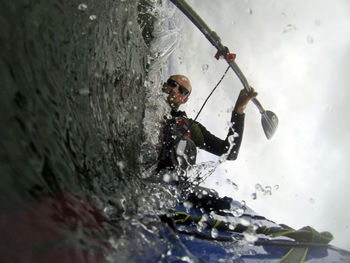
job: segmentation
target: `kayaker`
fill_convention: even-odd
[[[187,117],[185,112],[179,110],[179,106],[187,102],[192,91],[192,87],[189,79],[183,75],[172,75],[163,86],[163,91],[168,94],[167,100],[171,108],[171,118],[166,119],[163,129],[162,136],[162,147],[159,159],[157,170],[167,169],[172,170],[178,166],[184,169],[196,162],[197,147],[218,156],[227,154],[227,160],[236,160],[242,140],[244,127],[245,109],[250,100],[256,97],[258,93],[253,90],[249,95],[244,88],[241,90],[232,113],[231,120],[232,125],[229,129],[228,133],[225,139],[223,140],[210,133],[202,124]]]

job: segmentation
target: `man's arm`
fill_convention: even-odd
[[[226,153],[230,150],[228,157],[229,160],[234,160],[237,158],[242,139],[244,127],[244,114],[240,115],[235,112],[232,113],[231,121],[232,125],[229,130],[225,140],[223,140],[210,133],[203,125],[197,122],[194,123],[191,128],[191,139],[195,142],[196,146],[211,153],[219,156]]]
[[[197,122],[194,123],[191,128],[191,132],[192,140],[195,142],[196,146],[209,152],[219,156],[225,153],[229,152],[227,159],[230,160],[234,160],[237,158],[238,154],[241,144],[243,136],[244,124],[244,111],[247,105],[251,99],[256,97],[257,94],[252,87],[252,91],[249,95],[243,88],[241,91],[235,105],[234,111],[232,112],[231,121],[232,125],[230,128],[225,140],[221,140],[209,132],[204,126]]]

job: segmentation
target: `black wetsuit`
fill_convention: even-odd
[[[243,135],[244,123],[244,115],[239,115],[233,111],[231,118],[232,127],[229,130],[225,140],[220,139],[212,134],[200,123],[188,118],[185,112],[181,111],[173,111],[171,113],[172,118],[166,120],[163,130],[162,147],[157,170],[159,171],[163,169],[173,169],[179,164],[177,158],[178,154],[176,148],[180,140],[185,139],[189,150],[186,149],[187,157],[186,162],[194,165],[196,157],[196,146],[218,156],[228,153],[227,158],[229,160],[234,160],[237,158]],[[234,138],[233,142],[230,146],[230,138]],[[231,136],[235,133],[238,136]]]

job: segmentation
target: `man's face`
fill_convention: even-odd
[[[163,91],[169,94],[167,98],[168,103],[169,103],[172,108],[176,109],[182,104],[186,103],[188,99],[188,97],[191,91],[191,86],[190,82],[188,78],[182,75],[174,75],[169,78],[167,82],[164,86]]]

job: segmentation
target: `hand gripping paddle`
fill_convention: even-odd
[[[217,56],[222,55],[238,77],[243,85],[246,91],[250,94],[251,89],[246,78],[238,66],[234,61],[235,56],[229,52],[227,47],[223,46],[219,37],[216,32],[212,31],[193,9],[183,0],[170,0],[173,4],[177,6],[191,21],[205,36],[209,41],[218,51]],[[268,139],[272,138],[278,126],[278,118],[276,114],[271,111],[265,110],[260,103],[256,98],[251,99],[258,109],[262,116],[261,121],[264,132],[267,138]]]

